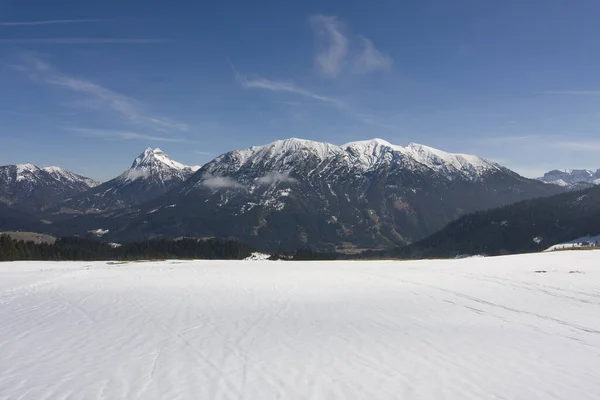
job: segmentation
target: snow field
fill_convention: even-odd
[[[290,262],[172,261],[117,264],[101,262],[54,263],[46,262],[0,263],[0,399],[437,399],[599,399],[600,393],[600,250],[455,260],[402,262]]]

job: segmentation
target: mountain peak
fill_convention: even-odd
[[[93,188],[82,195],[64,202],[60,205],[66,210],[75,210],[83,212],[94,212],[111,210],[135,205],[152,200],[170,190],[173,186],[186,180],[201,167],[185,165],[173,160],[165,153],[161,149],[148,147],[133,161],[131,167],[118,176]]]
[[[369,146],[378,145],[390,147],[399,147],[393,145],[387,141],[383,139],[378,138],[374,138],[372,139],[364,140],[360,141],[356,141],[347,143],[341,146],[341,148],[345,148],[353,146]]]
[[[131,168],[133,169],[154,166],[162,164],[168,167],[173,168],[180,170],[185,169],[186,166],[173,160],[165,153],[159,148],[153,149],[149,146],[145,151],[138,156],[134,161]]]
[[[546,183],[553,184],[572,189],[578,189],[593,185],[597,185],[600,184],[600,169],[595,172],[593,170],[583,169],[556,169],[546,173],[541,177],[537,179]]]
[[[0,197],[7,203],[38,210],[70,197],[84,192],[98,183],[89,178],[84,177],[55,166],[41,168],[31,163],[0,166]]]
[[[18,171],[32,171],[39,170],[39,168],[35,165],[31,163],[25,163],[23,164],[17,164],[16,166]]]
[[[63,168],[56,166],[49,166],[41,168],[42,170],[58,181],[68,184],[73,184],[73,183],[86,185],[91,188],[99,185],[100,183],[90,178],[79,175],[72,172]]]
[[[160,153],[164,154],[164,153],[160,148],[156,148],[154,149],[148,146],[142,154],[143,156],[147,156],[153,154],[160,154]]]
[[[430,169],[452,181],[458,176],[470,179],[478,179],[490,172],[502,170],[502,166],[474,155],[450,153],[420,144],[412,143],[405,147],[392,144],[381,138],[350,142],[340,146],[328,143],[295,138],[273,141],[263,146],[254,146],[247,149],[234,150],[218,157],[206,166],[212,174],[219,175],[232,173],[243,168],[258,169],[266,171],[275,170],[282,173],[302,169],[304,165],[313,165],[311,171],[315,170],[316,163],[350,169],[360,173],[391,165],[413,170]]]
[[[127,181],[131,181],[143,178],[157,177],[160,181],[169,180],[176,176],[180,179],[183,175],[188,176],[200,168],[197,166],[188,166],[173,160],[165,153],[161,149],[149,147],[134,160],[130,169],[120,176]]]

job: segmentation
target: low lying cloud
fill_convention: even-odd
[[[273,171],[268,174],[257,179],[257,182],[262,185],[270,185],[276,183],[296,183],[297,179],[293,178],[287,172],[283,173],[277,171]]]
[[[233,178],[221,176],[214,176],[210,174],[203,175],[202,185],[210,189],[222,189],[239,188],[243,188],[244,186]]]

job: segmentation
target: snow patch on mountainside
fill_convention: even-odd
[[[467,169],[473,169],[476,173],[484,172],[495,169],[500,169],[499,165],[476,156],[465,154],[456,154],[450,153],[430,147],[414,143],[410,143],[404,150],[409,152],[416,160],[430,168],[436,170],[441,170],[446,167],[459,171]]]
[[[60,167],[54,166],[48,166],[41,169],[49,174],[55,179],[62,182],[69,182],[71,183],[76,182],[85,183],[89,188],[97,186],[101,183],[90,178],[85,177],[73,173]]]
[[[246,261],[263,261],[267,260],[272,256],[269,254],[257,252],[254,252],[248,257],[243,260]]]
[[[98,237],[101,237],[110,232],[109,231],[108,229],[104,229],[100,228],[98,229],[97,229],[89,231],[89,232]]]
[[[30,163],[23,164],[16,164],[16,175],[15,180],[16,182],[29,181],[35,181],[40,179],[42,174],[42,170],[36,166]]]
[[[219,166],[221,174],[228,174],[241,169],[262,166],[281,173],[286,173],[294,169],[299,163],[303,163],[311,159],[319,163],[329,163],[334,167],[345,165],[350,168],[365,172],[387,163],[403,163],[406,167],[415,170],[424,169],[430,169],[439,173],[450,179],[456,174],[471,178],[476,178],[491,171],[502,170],[500,165],[473,155],[448,153],[431,147],[412,143],[405,147],[394,145],[382,139],[377,138],[369,140],[351,142],[340,146],[328,143],[293,138],[280,140],[261,146],[254,146],[244,150],[236,150],[216,158],[211,164],[218,164],[226,160],[226,167]]]

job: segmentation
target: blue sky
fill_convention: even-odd
[[[593,0],[524,0],[487,1],[475,0],[367,1],[232,1],[204,2],[182,1],[45,1],[0,0],[0,164],[31,162],[40,165],[58,165],[97,179],[108,179],[123,171],[146,146],[159,147],[181,163],[202,164],[224,152],[294,136],[339,144],[378,136],[400,146],[415,142],[449,151],[471,153],[495,160],[529,177],[554,168],[600,168],[600,2]]]

